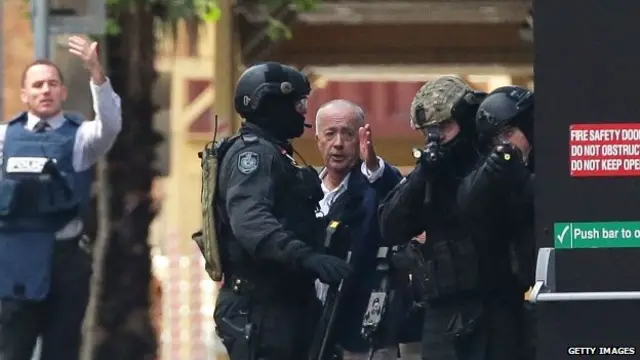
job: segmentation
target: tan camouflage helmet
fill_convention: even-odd
[[[466,82],[459,77],[455,76],[441,76],[425,83],[417,92],[411,104],[410,113],[410,123],[412,128],[416,130],[423,129],[428,126],[438,124],[448,120],[452,119],[452,108],[456,104],[467,94],[473,90]],[[424,110],[424,118],[416,112],[421,106]]]

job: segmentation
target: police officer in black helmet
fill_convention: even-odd
[[[532,91],[516,86],[506,86],[495,89],[482,103],[476,115],[476,125],[481,146],[499,145],[503,142],[511,144],[514,148],[506,151],[516,151],[520,153],[520,157],[525,165],[534,165],[529,162],[534,139],[533,134],[533,116],[534,96]]]
[[[534,352],[527,345],[528,330],[527,317],[523,295],[533,283],[535,244],[533,232],[533,180],[531,150],[533,146],[533,92],[517,86],[507,86],[493,90],[480,104],[476,117],[476,130],[478,134],[479,148],[484,151],[484,157],[478,167],[464,179],[458,193],[458,201],[468,228],[473,236],[478,252],[485,255],[479,257],[479,265],[482,282],[482,315],[478,318],[476,333],[469,336],[469,349],[475,359],[498,360],[515,360],[532,358]],[[470,344],[474,341],[479,342],[481,346]]]
[[[489,94],[480,105],[476,115],[476,129],[479,147],[485,156],[482,164],[467,179],[467,187],[460,195],[466,208],[475,209],[480,206],[486,206],[491,203],[477,202],[475,196],[492,196],[484,191],[471,191],[477,189],[482,190],[515,188],[522,192],[523,198],[532,201],[533,194],[534,164],[532,151],[534,140],[533,133],[534,95],[532,91],[516,86],[504,86],[496,89]]]
[[[291,67],[275,63],[264,63],[247,68],[238,81],[234,100],[236,111],[246,120],[237,134],[220,144],[216,202],[216,232],[219,240],[224,278],[214,314],[216,329],[232,360],[299,360],[307,357],[308,344],[312,336],[314,321],[309,315],[318,306],[314,284],[316,278],[326,283],[337,283],[350,274],[350,266],[341,259],[320,253],[325,225],[316,220],[315,209],[323,195],[317,172],[309,167],[300,167],[293,158],[290,140],[302,135],[305,128],[305,117],[310,85],[305,75]]]

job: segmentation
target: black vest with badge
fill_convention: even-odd
[[[276,196],[274,203],[273,214],[286,231],[292,231],[298,239],[306,242],[315,249],[321,248],[324,231],[324,223],[315,217],[315,211],[322,196],[318,174],[312,167],[300,167],[284,148],[268,140],[263,139],[252,133],[241,133],[217,143],[210,142],[199,155],[201,159],[203,182],[201,198],[203,219],[203,229],[192,236],[205,258],[207,272],[214,281],[220,281],[229,275],[247,278],[280,278],[281,274],[272,274],[255,259],[249,256],[237,241],[233,241],[234,235],[231,233],[228,216],[219,198],[219,174],[225,157],[236,141],[242,141],[245,145],[260,142],[266,142],[280,153],[277,166],[281,168],[284,178],[275,180]],[[250,169],[255,160],[243,153],[238,160],[238,167],[241,172],[243,168]]]

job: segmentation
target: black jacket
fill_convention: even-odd
[[[223,252],[223,265],[226,277],[230,274],[242,277],[260,286],[286,296],[295,293],[313,294],[313,276],[301,268],[301,262],[313,252],[319,250],[325,229],[323,223],[315,218],[315,210],[322,193],[317,172],[297,166],[291,158],[291,149],[288,144],[279,142],[271,138],[255,125],[245,123],[240,131],[242,135],[230,147],[219,164],[218,191],[216,198],[216,213],[220,223],[217,230]]]
[[[514,285],[511,291],[520,291],[532,285],[534,268],[535,244],[533,224],[534,216],[533,191],[535,177],[523,163],[516,163],[509,172],[495,174],[490,171],[485,158],[481,158],[478,167],[462,181],[458,194],[458,203],[465,220],[465,225],[472,231],[482,258],[491,259],[480,263],[483,274],[483,278],[487,279],[486,287],[493,292],[509,289],[508,283]]]
[[[461,227],[461,220],[459,215],[457,199],[457,192],[461,182],[473,169],[478,160],[478,154],[470,144],[463,144],[454,149],[443,159],[443,163],[436,169],[430,172],[420,164],[397,186],[390,193],[379,208],[378,213],[383,239],[389,244],[402,244],[425,231],[427,232],[428,242],[437,241],[441,238],[450,239],[457,237],[459,233],[465,231]],[[425,204],[425,196],[429,189],[429,202]]]
[[[350,242],[350,248],[353,252],[352,263],[354,271],[345,284],[342,304],[338,314],[335,326],[337,333],[337,340],[341,347],[350,352],[365,352],[369,349],[369,345],[362,337],[360,333],[363,317],[366,311],[371,293],[377,284],[376,270],[378,249],[381,243],[377,215],[377,208],[379,204],[393,187],[401,180],[401,175],[397,169],[386,163],[381,177],[372,183],[362,174],[360,163],[357,163],[352,170],[345,193],[339,196],[335,203],[331,207],[328,216],[331,220],[335,213],[342,213],[342,221],[350,230],[350,238],[345,240]]]

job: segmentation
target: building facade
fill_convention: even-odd
[[[25,1],[4,1],[2,5],[3,9],[1,21],[2,31],[2,51],[3,57],[0,62],[2,65],[2,91],[0,98],[3,102],[3,118],[7,119],[18,112],[22,109],[22,104],[20,100],[21,76],[24,67],[32,61],[34,54],[30,20],[27,16],[29,9],[29,4]]]

